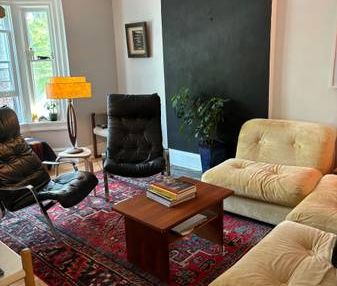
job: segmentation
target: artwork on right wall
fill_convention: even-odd
[[[332,86],[335,88],[337,88],[337,35],[336,37],[336,42],[335,46],[334,61],[333,74],[332,81]]]

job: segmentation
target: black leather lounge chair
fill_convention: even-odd
[[[162,141],[161,116],[161,110],[160,99],[157,94],[145,95],[131,95],[113,94],[108,96],[108,133],[107,148],[104,160],[104,172],[105,194],[107,202],[109,198],[108,181],[108,174],[130,177],[147,177],[161,172],[170,175],[170,170],[168,152],[163,150]]]
[[[52,180],[41,162],[20,134],[20,126],[16,115],[14,111],[7,107],[0,107],[0,209],[3,217],[6,210],[14,212],[21,209],[36,203],[38,204],[50,227],[56,237],[58,237],[46,210],[58,202],[65,208],[72,207],[80,202],[94,189],[98,182],[97,178],[92,173],[86,172],[78,171],[74,163],[71,162],[74,168],[74,172],[63,174]],[[46,162],[53,164],[60,164],[55,162]],[[59,162],[62,163],[70,163],[68,162]]]

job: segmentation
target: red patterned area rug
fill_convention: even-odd
[[[149,182],[160,179],[160,175],[144,179],[135,179],[115,177],[109,183],[111,198],[110,204],[105,202],[102,178],[102,174],[98,173],[99,182],[96,198],[92,194],[80,204],[71,209],[64,209],[58,205],[49,210],[49,214],[61,237],[61,241],[56,241],[36,206],[30,207],[14,213],[8,213],[0,222],[0,240],[8,245],[17,252],[26,247],[31,247],[33,254],[33,261],[35,274],[49,285],[54,286],[82,285],[89,286],[136,285],[162,285],[160,281],[127,262],[126,255],[124,224],[119,215],[111,210],[111,204],[144,192]],[[216,245],[195,235],[191,235],[176,243],[170,244],[170,285],[207,285],[232,265],[252,247],[256,244],[273,228],[269,225],[225,213],[224,218],[224,247],[223,251]]]

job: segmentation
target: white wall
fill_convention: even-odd
[[[78,141],[79,145],[84,146],[91,144],[91,132],[90,115],[92,112],[101,113],[106,112],[106,97],[108,93],[116,92],[117,88],[115,52],[115,43],[113,32],[113,24],[112,5],[111,0],[101,0],[97,1],[87,0],[62,0],[63,6],[68,48],[70,69],[71,75],[84,75],[92,83],[93,95],[92,99],[80,99],[74,101],[78,122]]]
[[[119,93],[141,94],[150,93],[158,93],[161,98],[162,110],[162,120],[163,142],[164,146],[167,147],[166,106],[165,97],[164,69],[163,60],[162,27],[161,16],[161,0],[112,0],[116,51],[118,90]],[[125,29],[125,23],[142,22],[146,21],[148,25],[149,41],[151,52],[151,57],[147,58],[128,58],[127,53]]]
[[[271,102],[272,104],[270,117],[275,118],[293,119],[320,122],[330,124],[337,126],[337,89],[331,88],[331,82],[335,44],[337,29],[337,0],[279,0],[277,10],[276,37],[275,64],[275,79]]]
[[[65,26],[68,49],[70,70],[71,76],[84,75],[92,83],[93,95],[91,99],[84,99],[74,100],[75,109],[77,117],[78,135],[78,145],[83,146],[88,146],[92,145],[91,132],[90,115],[92,112],[101,113],[106,113],[106,97],[108,93],[113,93],[117,91],[117,81],[115,55],[115,45],[113,24],[112,5],[111,0],[100,0],[96,1],[88,0],[62,0]],[[62,130],[56,130],[25,132],[25,136],[31,136],[40,138],[45,140],[54,148],[61,149],[70,145],[67,129]]]

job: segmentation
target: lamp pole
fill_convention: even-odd
[[[75,111],[73,104],[73,100],[72,99],[68,99],[67,116],[67,125],[69,138],[73,147],[66,150],[67,153],[70,154],[75,154],[80,153],[84,150],[81,148],[76,147],[77,133],[77,123]]]

